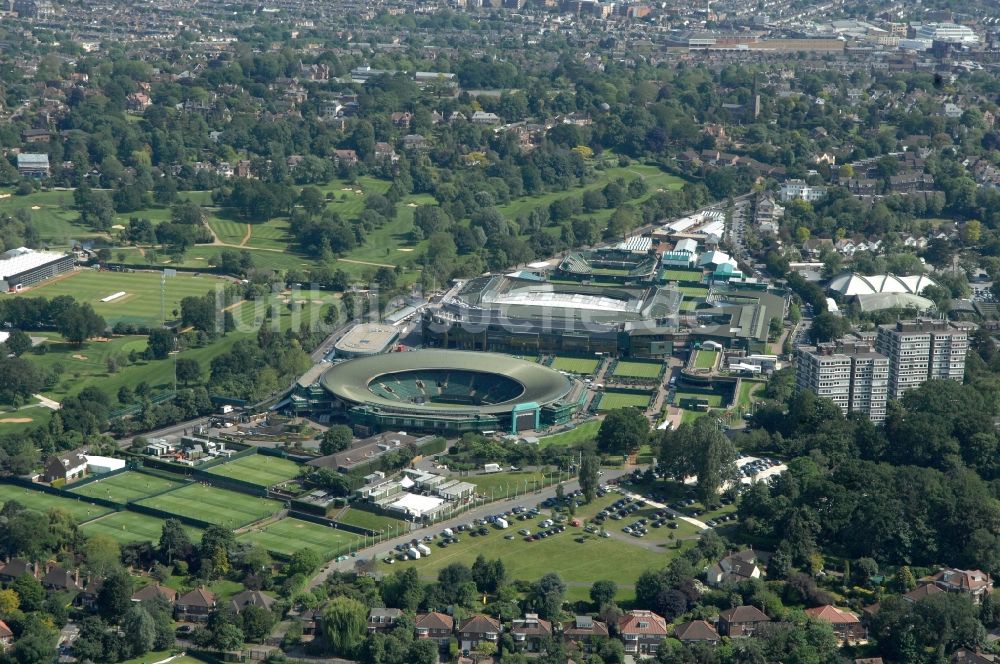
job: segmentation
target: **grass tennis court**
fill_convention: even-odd
[[[718,351],[710,350],[698,350],[695,360],[695,367],[698,369],[714,369],[719,354]]]
[[[124,511],[107,515],[83,525],[81,529],[84,535],[89,536],[99,534],[106,535],[122,544],[126,544],[134,542],[158,542],[161,534],[164,520],[156,517],[129,511]],[[183,528],[192,542],[197,543],[200,539],[202,530],[184,524]]]
[[[578,425],[573,428],[563,432],[543,437],[539,441],[539,448],[542,449],[549,446],[570,446],[594,440],[599,432],[601,422],[597,420],[592,420]]]
[[[82,496],[104,498],[120,503],[125,503],[137,500],[172,489],[179,488],[183,483],[156,476],[133,471],[129,471],[90,483],[71,490],[75,493]]]
[[[262,486],[269,486],[283,482],[299,476],[300,465],[286,459],[255,454],[251,456],[244,457],[207,469],[207,472],[224,477],[240,480]]]
[[[191,484],[167,493],[140,501],[139,504],[159,509],[172,514],[184,515],[209,523],[236,528],[258,520],[277,512],[283,505],[277,501],[244,494],[200,484]]]
[[[401,520],[360,509],[355,509],[350,508],[333,518],[338,522],[368,529],[372,531],[378,531],[386,529],[394,533],[398,527],[400,533],[405,532],[408,524]]]
[[[593,374],[597,369],[600,363],[599,359],[585,358],[556,357],[550,367],[556,370],[585,375]]]
[[[685,282],[696,283],[701,283],[703,276],[703,272],[699,270],[668,269],[661,272],[661,278],[667,281]]]
[[[641,378],[659,378],[664,364],[653,362],[619,361],[616,366],[613,375],[615,376]]]
[[[638,393],[611,391],[605,391],[598,406],[598,411],[606,411],[629,407],[635,407],[644,409],[648,407],[650,402],[650,395]]]
[[[679,404],[682,399],[701,399],[707,402],[709,408],[717,408],[723,406],[723,395],[715,393],[690,392],[678,391],[675,394],[675,403]]]
[[[258,544],[272,553],[279,555],[290,556],[300,549],[312,548],[327,560],[347,552],[351,547],[356,545],[362,538],[356,534],[293,518],[285,518],[269,525],[262,529],[249,532],[237,537],[240,542]]]
[[[60,509],[69,513],[78,523],[89,520],[113,511],[112,509],[88,503],[83,500],[76,500],[54,495],[31,489],[9,484],[0,484],[0,503],[4,503],[12,500],[16,501],[28,509],[45,512],[51,509]]]

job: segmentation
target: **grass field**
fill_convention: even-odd
[[[593,420],[581,424],[567,431],[549,436],[541,437],[538,444],[540,448],[557,445],[570,446],[594,440],[600,428],[601,422],[597,420]]]
[[[589,358],[556,357],[553,361],[551,368],[561,371],[584,375],[590,375],[595,373],[600,363],[600,359]]]
[[[180,487],[182,483],[156,476],[132,471],[124,473],[90,483],[71,490],[75,493],[82,496],[104,498],[120,503],[136,501],[154,494]]]
[[[337,522],[355,526],[373,531],[379,531],[386,529],[392,532],[404,532],[408,524],[404,521],[387,516],[378,514],[360,509],[349,508],[334,518]]]
[[[744,408],[749,407],[752,402],[759,398],[755,394],[764,387],[765,383],[761,382],[756,382],[743,380],[740,384],[740,388],[737,400],[737,406]]]
[[[654,379],[659,377],[663,367],[663,363],[653,362],[618,361],[613,374],[615,376],[639,378],[650,378]]]
[[[157,272],[102,272],[83,268],[72,275],[43,283],[16,295],[4,294],[0,297],[31,297],[40,296],[50,298],[62,295],[71,295],[81,302],[88,302],[111,325],[121,321],[153,325],[161,323],[161,274]],[[165,290],[165,313],[168,320],[173,318],[172,311],[179,307],[181,299],[188,296],[201,296],[230,281],[212,276],[196,276],[180,273],[173,277],[167,278]],[[123,290],[127,295],[110,302],[101,302],[101,299]]]
[[[24,210],[20,214],[30,214],[30,223],[38,231],[40,239],[50,245],[67,246],[73,241],[103,235],[75,222],[79,217],[79,213],[72,209],[74,198],[73,191],[50,191],[48,192],[36,192],[27,196],[10,195],[0,199],[0,214],[8,214],[15,216],[18,210]],[[11,190],[5,189],[0,191],[0,195],[9,194]]]
[[[283,482],[299,476],[300,465],[286,459],[259,455],[253,455],[234,460],[208,469],[208,473],[239,480],[262,486],[269,486]]]
[[[608,411],[628,407],[635,407],[644,409],[648,407],[651,399],[650,395],[626,392],[621,392],[610,390],[605,390],[602,396],[598,408],[599,411]]]
[[[704,299],[708,294],[709,290],[707,287],[699,286],[676,286],[677,290],[686,296],[692,298]]]
[[[292,518],[285,518],[271,524],[260,530],[254,530],[237,537],[240,542],[257,544],[278,555],[289,556],[304,548],[312,548],[324,558],[329,559],[345,553],[359,542],[362,538],[352,533],[323,526],[306,521]]]
[[[30,509],[45,512],[51,509],[60,509],[69,513],[78,523],[98,517],[113,511],[111,509],[85,502],[84,499],[75,500],[9,484],[0,484],[0,504],[13,500]]]
[[[695,368],[700,369],[706,369],[710,370],[715,368],[719,353],[718,351],[710,350],[698,350],[695,360]]]
[[[717,408],[723,405],[724,396],[716,393],[704,393],[677,391],[675,394],[675,403],[678,404],[684,399],[688,398],[705,400],[710,408]]]
[[[107,515],[83,525],[81,529],[84,535],[89,536],[100,534],[106,535],[122,544],[146,541],[156,543],[160,537],[164,520],[156,517],[128,511],[124,511]],[[197,543],[200,539],[202,531],[197,528],[184,525],[183,528],[192,542]]]
[[[557,481],[559,476],[558,472],[546,476],[538,472],[501,472],[497,473],[465,476],[454,478],[476,484],[478,493],[495,496],[521,494],[525,493],[525,487],[530,491],[545,485],[546,481],[551,482]],[[563,480],[568,479],[564,473]]]
[[[701,283],[703,276],[703,272],[699,270],[668,269],[661,271],[661,278],[667,281],[671,281],[683,283]]]
[[[487,536],[463,537],[461,543],[444,549],[433,547],[431,556],[415,561],[400,562],[390,566],[380,562],[380,571],[385,572],[407,566],[415,566],[423,578],[433,579],[443,567],[456,562],[471,565],[480,554],[489,559],[499,558],[503,560],[508,574],[512,579],[536,581],[547,572],[556,572],[568,586],[567,599],[571,601],[586,600],[590,585],[596,580],[613,579],[619,586],[618,602],[628,602],[634,598],[634,584],[644,570],[664,568],[670,560],[692,544],[686,542],[683,549],[651,550],[616,539],[589,536],[582,544],[574,539],[583,532],[580,528],[569,527],[566,532],[543,540],[526,542],[520,537],[510,540],[504,539],[500,532],[492,529]]]
[[[256,497],[200,484],[192,484],[170,492],[144,500],[138,503],[174,514],[185,515],[205,522],[235,528],[240,527],[275,513],[283,507],[280,502],[260,497]]]

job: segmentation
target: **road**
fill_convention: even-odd
[[[447,527],[453,527],[476,519],[506,511],[518,505],[529,507],[555,495],[556,485],[508,500],[501,500],[476,507],[450,519],[436,523],[431,526],[411,531],[403,535],[382,541],[359,551],[357,557],[352,557],[340,562],[332,561],[310,580],[307,589],[311,589],[323,583],[335,571],[343,572],[353,570],[357,560],[374,557],[381,559],[398,544],[410,541],[415,538],[422,538],[425,534],[437,533]],[[606,470],[601,479],[604,484],[629,473],[631,470]],[[575,479],[563,483],[564,489],[568,492],[578,489],[579,485]]]

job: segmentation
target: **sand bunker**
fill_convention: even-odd
[[[32,210],[37,210],[41,209],[40,206],[39,206],[36,205],[31,207]]]
[[[116,230],[124,230],[125,226],[120,224],[116,224],[110,227],[113,229]]]
[[[407,207],[415,208],[419,206],[418,205],[412,202],[407,204]]]
[[[88,359],[88,357],[80,354],[73,354],[71,357],[78,360],[84,361]]]
[[[0,418],[0,423],[29,423],[33,421],[33,418],[27,417],[8,417],[6,418]]]

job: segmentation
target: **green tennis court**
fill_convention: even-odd
[[[362,538],[357,534],[294,518],[286,518],[270,524],[261,530],[254,530],[238,537],[238,541],[260,545],[272,553],[279,555],[290,556],[300,549],[309,548],[316,550],[322,557],[329,559],[346,552]]]
[[[262,486],[269,486],[283,482],[299,476],[300,465],[286,459],[255,454],[251,456],[244,457],[207,469],[208,473],[244,481]]]
[[[134,512],[124,511],[111,514],[84,524],[80,529],[86,537],[98,534],[106,535],[122,544],[137,542],[158,542],[161,535],[164,519]],[[183,528],[192,542],[197,543],[200,539],[202,530],[185,524]]]
[[[92,519],[114,510],[89,503],[83,499],[77,500],[45,493],[41,491],[10,484],[0,484],[0,503],[5,503],[12,500],[16,501],[28,509],[45,512],[51,509],[61,509],[69,513],[78,523]]]
[[[273,514],[280,510],[282,506],[280,502],[266,498],[249,495],[201,484],[191,484],[181,488],[143,500],[138,503],[174,514],[187,516],[209,523],[235,528],[243,526]]]
[[[134,501],[159,493],[180,487],[183,483],[156,476],[133,471],[130,471],[95,481],[77,488],[71,488],[72,492],[82,496],[104,498],[122,504]]]

